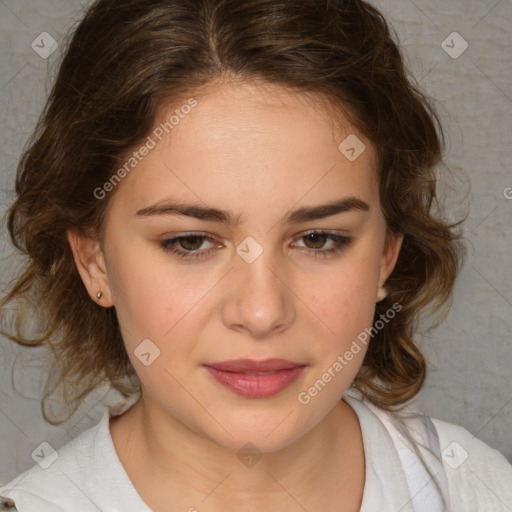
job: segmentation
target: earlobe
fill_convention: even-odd
[[[386,241],[381,261],[379,285],[379,296],[381,301],[388,294],[384,292],[384,284],[394,269],[401,249],[404,238],[402,234],[398,235],[387,232],[386,237]]]
[[[388,294],[386,288],[382,286],[378,290],[376,302],[379,302],[386,298]]]
[[[113,305],[112,296],[109,284],[103,253],[101,249],[99,240],[93,238],[79,233],[75,230],[68,230],[67,235],[77,269],[88,292],[92,299],[104,307],[109,307]]]

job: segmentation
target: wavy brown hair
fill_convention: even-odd
[[[440,319],[447,314],[463,252],[457,224],[450,224],[437,210],[435,166],[442,163],[444,140],[442,127],[433,105],[408,76],[395,34],[378,10],[362,0],[97,0],[90,6],[78,26],[71,32],[52,90],[36,128],[19,163],[15,185],[16,197],[7,214],[7,226],[14,246],[24,255],[23,267],[1,302],[3,335],[20,344],[30,346],[47,345],[55,357],[55,368],[41,404],[44,419],[53,424],[64,422],[47,417],[44,400],[60,385],[72,414],[88,393],[106,381],[128,397],[139,391],[140,383],[126,353],[115,308],[102,308],[90,298],[75,265],[66,234],[70,228],[91,236],[100,236],[105,209],[115,190],[99,201],[93,192],[107,183],[126,155],[152,131],[158,109],[163,105],[182,104],[183,99],[228,79],[276,84],[329,101],[333,118],[341,111],[375,145],[379,160],[380,197],[389,232],[405,235],[397,264],[387,282],[388,297],[376,305],[375,320],[397,301],[403,308],[372,340],[354,385],[377,406],[389,408],[403,404],[417,393],[425,380],[426,362],[414,339],[421,313],[428,311]],[[24,328],[28,318],[36,320],[37,334],[28,334]]]

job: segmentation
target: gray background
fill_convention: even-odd
[[[435,99],[448,135],[447,163],[455,174],[445,179],[450,215],[454,217],[466,210],[458,202],[471,187],[466,204],[470,212],[464,228],[470,251],[456,288],[453,307],[445,323],[425,336],[421,344],[430,363],[428,380],[418,399],[418,406],[431,416],[461,425],[512,460],[512,381],[510,377],[512,362],[512,272],[510,268],[512,199],[507,199],[505,192],[512,184],[510,138],[512,131],[512,0],[415,0],[383,0],[376,3],[397,30],[410,70],[424,91]],[[86,0],[0,0],[0,112],[3,142],[0,147],[1,212],[11,199],[17,160],[44,104],[59,51],[44,59],[31,48],[31,43],[43,32],[48,32],[58,43],[79,18]],[[36,349],[24,349],[0,339],[0,484],[35,464],[30,454],[45,440],[56,450],[99,420],[107,404],[114,403],[119,396],[105,388],[91,395],[76,414],[60,427],[50,427],[42,419],[39,402],[44,376],[44,353]],[[0,239],[2,282],[7,284],[18,261],[11,254],[4,230]],[[452,32],[458,32],[470,45],[459,58],[451,58],[441,44]],[[13,390],[10,368],[15,364],[14,381],[17,391]],[[459,42],[447,40],[457,50]]]

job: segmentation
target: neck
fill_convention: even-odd
[[[292,498],[298,503],[311,503],[316,509],[327,494],[332,496],[333,489],[350,489],[354,476],[355,461],[361,459],[362,443],[359,422],[353,409],[342,400],[311,430],[285,447],[272,453],[239,454],[236,450],[227,449],[200,433],[195,432],[142,397],[131,409],[121,416],[111,420],[112,437],[122,463],[138,491],[148,504],[157,503],[160,498],[146,499],[144,489],[164,489],[171,495],[173,487],[188,497],[184,510],[194,510],[190,501],[193,495],[199,511],[202,500],[213,510],[225,510],[226,504],[233,508],[247,510],[247,503],[251,503],[255,510],[271,510],[279,503],[288,507]],[[125,436],[116,426],[124,416]]]

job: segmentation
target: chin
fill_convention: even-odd
[[[298,417],[301,408],[285,407],[280,407],[273,411],[269,411],[265,414],[260,411],[244,412],[239,410],[230,417],[218,418],[219,423],[225,428],[218,428],[214,433],[210,428],[205,434],[209,438],[223,448],[237,452],[274,453],[286,448],[304,435],[317,423],[311,419]]]

